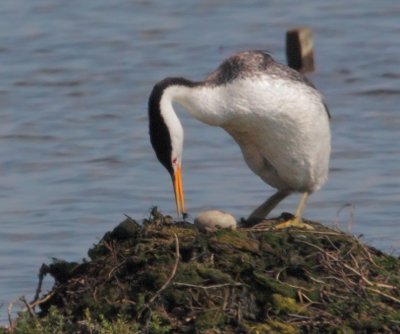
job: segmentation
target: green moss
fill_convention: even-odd
[[[55,307],[50,307],[48,314],[45,318],[40,318],[30,315],[26,312],[20,314],[16,323],[13,334],[65,334],[86,333],[109,334],[132,334],[139,333],[139,324],[132,324],[128,319],[118,316],[115,320],[111,321],[107,320],[104,315],[100,315],[97,319],[92,316],[88,309],[83,312],[84,318],[78,323],[74,323],[58,311]],[[158,323],[157,320],[151,322],[151,326]],[[153,334],[159,334],[167,333],[164,331],[157,332]]]
[[[264,291],[267,295],[267,299],[270,300],[273,294],[276,293],[280,294],[284,296],[294,298],[296,295],[296,289],[290,286],[283,284],[274,277],[272,277],[266,273],[254,271],[253,273],[255,281],[261,285],[260,289],[259,287],[260,292]]]
[[[197,270],[199,274],[199,276],[203,278],[204,282],[213,282],[213,284],[229,283],[233,283],[233,280],[230,274],[225,273],[218,269],[203,266],[199,266]]]
[[[199,265],[203,265],[195,262],[191,262],[187,263],[181,263],[179,269],[180,269],[176,276],[175,282],[182,282],[195,285],[203,283],[203,279],[200,275],[198,270],[199,266]]]
[[[287,235],[283,234],[279,231],[276,233],[266,233],[261,236],[262,248],[264,250],[268,252],[275,253],[278,249],[279,253],[284,247],[287,242]]]
[[[355,333],[352,328],[348,327],[345,325],[342,326],[336,330],[336,334],[353,334]]]
[[[54,307],[49,309],[48,315],[45,319],[41,320],[34,316],[32,316],[27,312],[23,312],[18,319],[16,325],[15,330],[15,334],[48,334],[52,333],[57,334],[61,334],[71,332],[72,326],[69,324],[67,319]]]
[[[239,230],[234,231],[227,229],[221,229],[216,232],[213,238],[210,239],[213,246],[217,249],[222,249],[226,251],[234,251],[235,249],[243,251],[253,252],[257,252],[259,248],[258,243],[255,239],[249,238],[245,231],[237,231]]]
[[[39,334],[52,333],[112,334],[116,333],[159,334],[169,333],[186,334],[197,332],[206,334],[217,333],[231,334],[252,333],[361,333],[377,332],[400,333],[400,260],[362,244],[353,237],[313,222],[314,231],[288,230],[253,230],[246,228],[235,230],[219,230],[214,233],[203,233],[187,222],[175,222],[153,209],[152,217],[139,225],[129,217],[89,250],[89,259],[79,263],[57,260],[41,268],[41,276],[50,275],[54,280],[54,287],[48,296],[40,296],[43,300],[34,316],[21,312],[13,329],[15,333]],[[180,249],[177,259],[176,246]]]
[[[251,334],[297,334],[299,333],[299,329],[292,325],[277,321],[270,321],[265,323],[252,326],[248,326],[248,333]]]
[[[168,333],[171,329],[171,327],[166,319],[156,313],[152,313],[151,318],[151,320],[148,325],[147,333],[150,334],[163,334]]]
[[[208,329],[217,328],[221,328],[224,326],[225,322],[225,317],[224,313],[221,309],[215,308],[213,309],[209,309],[201,311],[197,316],[195,322],[195,328],[201,332]]]
[[[278,312],[278,313],[282,312],[296,314],[302,314],[306,313],[305,310],[305,306],[303,305],[298,304],[294,298],[286,297],[283,296],[279,294],[274,294],[272,295],[274,310],[274,312]]]

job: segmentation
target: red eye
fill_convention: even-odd
[[[177,160],[177,158],[175,158],[172,160],[173,164],[176,164]]]

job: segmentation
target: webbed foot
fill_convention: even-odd
[[[300,217],[295,216],[294,217],[282,223],[280,223],[274,226],[274,229],[296,228],[300,229],[313,230],[314,230],[314,227],[310,225],[303,222]]]

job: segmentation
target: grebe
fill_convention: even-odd
[[[245,51],[235,54],[227,59],[203,81],[196,82],[180,77],[169,77],[157,83],[151,93],[148,104],[150,139],[158,159],[168,171],[172,178],[178,215],[185,214],[185,209],[181,167],[183,141],[184,135],[182,126],[173,108],[173,102],[179,103],[195,118],[211,126],[219,126],[228,132],[239,146],[248,167],[266,183],[278,190],[250,214],[249,219],[265,217],[282,200],[295,191],[303,194],[293,219],[280,225],[281,228],[292,226],[308,228],[301,220],[302,211],[308,195],[318,190],[326,180],[328,175],[331,141],[329,120],[330,116],[322,95],[307,78],[298,72],[273,60],[270,55],[262,51]]]

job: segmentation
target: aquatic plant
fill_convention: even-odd
[[[57,260],[41,267],[40,276],[50,275],[55,281],[51,291],[43,295],[37,294],[35,300],[28,304],[28,311],[22,312],[3,333],[150,333],[154,334],[183,333],[368,333],[376,332],[400,333],[400,259],[363,244],[358,238],[313,222],[307,221],[315,230],[273,229],[280,219],[264,221],[251,228],[223,229],[210,233],[200,232],[189,222],[176,222],[153,209],[151,216],[140,224],[128,217],[111,232],[107,232],[101,240],[89,250],[87,259],[80,263]]]

